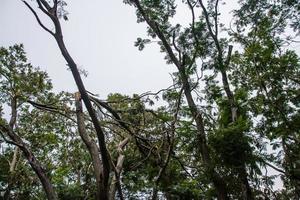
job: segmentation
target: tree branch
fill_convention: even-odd
[[[41,21],[39,17],[33,8],[24,0],[23,1],[23,3],[28,7],[35,17],[38,23],[42,28],[53,36],[55,36],[55,33],[53,32],[44,25]]]
[[[132,1],[139,11],[147,23],[150,27],[155,32],[162,42],[164,47],[166,50],[172,61],[177,67],[178,68],[182,68],[182,66],[180,62],[176,56],[175,55],[170,45],[165,36],[160,29],[158,24],[154,21],[149,18],[145,11],[142,7],[139,0],[132,0]]]

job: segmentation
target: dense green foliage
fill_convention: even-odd
[[[275,1],[241,0],[239,9],[234,11],[232,27],[225,27],[219,22],[222,12],[219,0],[210,0],[206,2],[191,0],[178,1],[170,0],[128,0],[123,1],[136,9],[137,23],[146,23],[148,38],[138,38],[134,45],[140,50],[147,48],[147,44],[155,42],[159,45],[167,63],[176,65],[178,71],[172,74],[173,85],[156,93],[148,93],[130,96],[121,94],[110,94],[106,100],[99,100],[95,94],[89,96],[104,132],[110,160],[109,189],[111,198],[140,199],[300,199],[300,58],[295,50],[288,48],[290,44],[296,41],[300,31],[299,14],[300,4],[296,1],[281,0]],[[0,139],[0,194],[5,199],[7,194],[12,199],[46,199],[43,188],[20,145],[7,131],[8,126],[20,137],[43,167],[43,171],[55,189],[59,199],[94,199],[97,194],[95,171],[92,154],[80,131],[78,114],[80,110],[76,105],[74,96],[65,91],[54,93],[50,79],[46,73],[28,63],[22,45],[15,45],[8,48],[0,48]],[[176,4],[184,4],[191,17],[190,23],[184,26],[175,22],[174,18],[179,11]],[[88,113],[84,112],[84,129],[92,141],[98,141],[97,136]],[[16,122],[12,123],[14,105],[16,101]],[[223,184],[225,192],[219,187],[219,183]]]

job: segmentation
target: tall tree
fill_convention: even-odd
[[[54,32],[47,28],[40,19],[37,13],[33,8],[27,1],[23,1],[26,6],[28,7],[35,17],[40,26],[47,32],[54,37],[63,56],[68,64],[70,68],[79,91],[93,123],[97,135],[99,146],[102,162],[101,179],[98,187],[99,191],[97,198],[102,200],[108,199],[108,185],[110,169],[110,161],[106,145],[105,140],[103,129],[100,124],[92,105],[80,75],[79,71],[75,62],[69,53],[65,45],[63,38],[63,34],[61,26],[59,19],[61,16],[65,19],[67,19],[63,9],[65,4],[64,1],[59,1],[55,0],[51,2],[48,2],[44,0],[37,0],[38,8],[53,22],[54,28]]]

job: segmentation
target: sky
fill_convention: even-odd
[[[88,77],[84,81],[88,90],[99,94],[103,97],[110,93],[118,92],[126,94],[141,93],[148,91],[155,91],[167,87],[172,84],[169,73],[175,69],[170,65],[166,65],[163,59],[163,55],[159,52],[159,48],[155,45],[151,45],[142,52],[138,51],[134,44],[136,37],[145,36],[146,25],[142,24],[137,24],[134,9],[120,1],[110,1],[88,0],[84,1],[74,0],[68,3],[67,9],[69,13],[69,20],[65,22],[61,20],[66,45],[78,66],[88,72]],[[21,0],[0,0],[0,42],[0,46],[7,47],[16,43],[23,43],[29,60],[34,66],[38,66],[43,70],[47,71],[52,80],[56,91],[64,90],[75,93],[76,89],[71,73],[67,68],[66,63],[63,58],[54,39],[48,33],[41,29],[30,11],[25,6]],[[43,18],[47,24],[47,18]],[[52,27],[49,23],[48,27]]]
[[[133,45],[137,37],[145,37],[146,25],[136,23],[136,17],[134,8],[124,4],[122,0],[105,1],[95,0],[87,0],[83,2],[78,0],[67,1],[68,4],[66,8],[69,12],[68,21],[61,20],[65,42],[68,49],[78,66],[88,72],[88,77],[83,79],[88,91],[99,94],[101,98],[105,98],[108,94],[117,92],[125,94],[143,93],[149,91],[155,92],[172,84],[170,74],[175,70],[174,66],[166,64],[163,58],[164,56],[160,51],[157,45],[153,43],[149,45],[141,52]],[[47,71],[54,85],[54,88],[57,92],[62,90],[70,92],[74,92],[77,90],[70,71],[67,68],[66,63],[63,58],[53,37],[46,32],[39,26],[31,12],[25,6],[21,0],[0,0],[0,46],[6,47],[18,43],[23,43],[29,60],[33,65]],[[178,12],[176,19],[184,23],[189,21],[191,16],[182,9],[183,12]],[[228,15],[229,11],[233,4],[231,3],[225,7],[225,15]],[[39,13],[44,22],[50,27],[53,27],[41,13]]]

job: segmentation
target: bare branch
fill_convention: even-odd
[[[206,21],[206,24],[208,28],[210,34],[212,38],[213,39],[217,49],[218,53],[218,60],[220,65],[222,65],[222,50],[218,40],[217,35],[215,35],[212,29],[211,24],[209,19],[209,15],[206,8],[205,7],[202,1],[203,0],[198,0],[203,11],[204,16]],[[218,24],[214,25],[217,26],[217,25]]]
[[[6,130],[6,128],[4,126],[0,125],[0,132],[1,136],[6,143],[14,145],[20,147],[21,145],[11,140],[9,140],[4,136],[3,131],[7,132],[9,130]]]
[[[103,107],[111,113],[115,118],[117,122],[119,122],[120,125],[132,135],[134,135],[134,134],[131,130],[127,125],[127,124],[123,122],[121,118],[115,110],[106,103],[101,101],[98,99],[94,97],[90,96],[89,95],[90,100],[94,102],[95,103],[97,104],[95,105],[101,106]]]
[[[41,21],[39,17],[32,7],[24,0],[23,1],[23,3],[28,7],[35,17],[38,23],[42,28],[53,36],[55,36],[55,33],[53,32],[44,25]]]
[[[285,174],[287,173],[283,170],[271,164],[266,161],[263,161],[266,165],[279,172],[283,174]]]
[[[195,16],[194,7],[196,4],[196,2],[193,6],[192,3],[189,1],[191,0],[187,0],[188,5],[192,13],[192,30],[194,38],[196,42],[197,47],[199,45],[199,41],[195,30]]]
[[[46,7],[41,3],[41,0],[37,0],[38,6],[39,9],[45,14],[55,23],[55,16],[57,16],[53,14],[55,13],[52,13],[51,7],[49,6],[47,2],[46,3],[45,5],[48,7],[44,8]]]
[[[52,9],[54,10],[56,16],[57,10],[58,0],[54,0],[54,4]]]
[[[38,109],[43,110],[54,113],[58,114],[70,120],[75,123],[76,123],[76,120],[66,114],[62,112],[61,112],[59,108],[46,105],[34,102],[30,100],[28,100],[26,101],[34,107]]]

